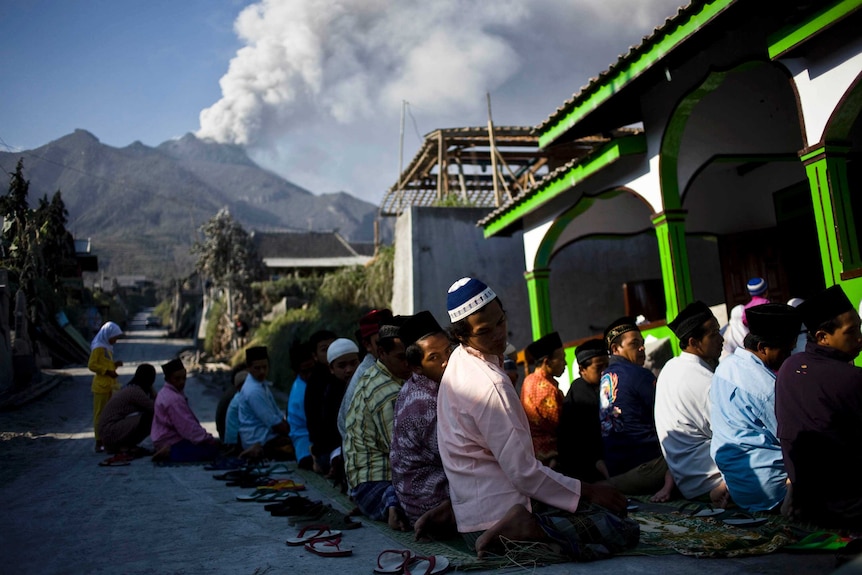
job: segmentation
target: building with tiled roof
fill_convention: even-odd
[[[273,278],[286,275],[308,275],[325,272],[348,266],[366,264],[374,256],[373,247],[369,250],[366,245],[352,245],[335,231],[327,232],[312,231],[302,232],[293,231],[281,232],[260,232],[254,231],[251,236],[259,255]]]

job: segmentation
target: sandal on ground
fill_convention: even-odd
[[[690,517],[699,518],[715,517],[726,513],[726,510],[722,508],[716,508],[709,504],[704,505],[696,502],[689,502],[682,506],[679,510],[680,513],[684,513]]]
[[[317,540],[324,540],[340,538],[342,531],[335,530],[331,530],[328,525],[322,524],[315,524],[307,526],[300,530],[296,537],[287,539],[285,543],[289,546],[299,546]]]
[[[328,506],[321,503],[320,504],[310,507],[305,514],[292,516],[288,520],[289,525],[297,525],[302,526],[303,524],[307,524],[319,522],[320,518],[326,513]]]
[[[312,501],[307,499],[294,496],[276,503],[268,504],[265,508],[273,517],[287,517],[303,515],[307,515],[311,509],[321,504],[321,501]]]
[[[320,556],[327,557],[343,557],[352,555],[352,549],[341,549],[340,546],[341,538],[337,538],[332,540],[325,540],[317,539],[305,544],[305,549]]]
[[[441,555],[429,556],[427,557],[414,555],[407,563],[404,567],[404,575],[437,575],[443,573],[449,569],[450,565],[449,559]]]
[[[320,523],[325,523],[337,529],[346,530],[356,529],[362,527],[362,523],[359,521],[351,518],[344,513],[335,509],[330,506],[326,506],[329,507],[315,520]],[[302,522],[297,522],[296,525],[301,525]]]
[[[389,549],[381,552],[378,556],[377,561],[377,566],[372,570],[376,573],[384,575],[400,575],[404,573],[404,568],[413,555],[410,550],[401,550]]]
[[[134,457],[124,453],[119,453],[102,461],[97,464],[100,466],[129,466]]]
[[[726,525],[738,527],[754,527],[762,525],[766,523],[768,519],[763,517],[759,518],[747,513],[739,511],[737,511],[720,518]]]

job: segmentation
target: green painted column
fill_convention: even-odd
[[[691,282],[685,236],[685,223],[686,211],[681,209],[663,211],[652,216],[652,222],[656,230],[666,303],[666,318],[674,318],[686,306],[693,301]]]
[[[525,273],[529,300],[533,341],[553,331],[553,328],[550,305],[549,283],[550,269],[540,268]]]
[[[858,276],[862,263],[852,210],[847,174],[846,155],[850,149],[840,146],[824,145],[802,153],[801,157],[809,182],[826,286],[834,285]]]

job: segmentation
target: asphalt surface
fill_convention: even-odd
[[[250,490],[227,487],[200,466],[157,467],[148,458],[136,460],[126,467],[98,467],[104,456],[93,453],[91,374],[82,366],[48,373],[61,384],[13,411],[0,412],[0,574],[270,574],[371,573],[380,550],[403,548],[403,544],[387,535],[387,527],[362,519],[365,527],[345,532],[342,547],[354,550],[350,558],[319,557],[299,547],[286,547],[285,538],[296,536],[297,529],[288,525],[286,517],[271,517],[259,503],[238,502],[235,497]],[[528,569],[512,568],[502,572],[533,572],[551,575],[566,573],[620,574],[820,574],[833,572],[836,558],[830,553],[818,555],[777,554],[735,559],[698,559],[676,555],[656,557],[620,557],[591,564],[567,564]],[[120,371],[122,383],[128,380],[139,363],[148,362],[157,366],[191,344],[190,340],[165,340],[163,331],[143,329],[144,315],[115,349],[115,357],[127,363]],[[206,373],[190,377],[185,390],[191,406],[205,427],[215,435],[214,412],[222,390],[220,379]],[[306,494],[316,499],[329,499],[311,488]]]

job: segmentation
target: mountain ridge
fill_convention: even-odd
[[[50,197],[59,189],[69,213],[67,228],[78,238],[90,238],[94,251],[100,257],[100,269],[111,275],[145,275],[157,278],[183,277],[191,271],[195,260],[189,251],[198,234],[198,228],[225,206],[248,233],[258,229],[279,229],[327,231],[336,230],[352,243],[373,241],[373,224],[379,207],[344,192],[317,195],[256,164],[240,146],[202,140],[191,134],[150,147],[137,140],[122,148],[105,145],[89,131],[78,129],[35,149],[18,152],[0,152],[0,165],[7,173],[13,173],[19,157],[24,159],[24,177],[30,181],[29,201],[34,206],[43,195]]]

